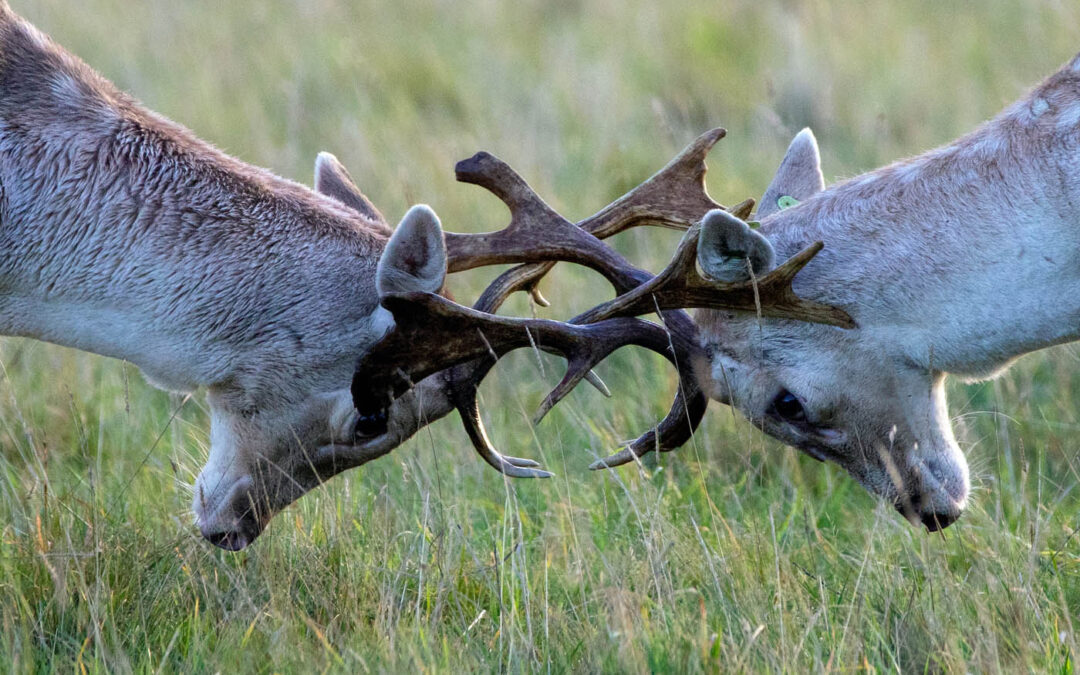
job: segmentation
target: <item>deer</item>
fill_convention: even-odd
[[[825,188],[817,140],[808,128],[796,135],[751,220],[752,201],[709,211],[689,228],[670,264],[658,274],[616,289],[620,295],[570,320],[573,327],[598,327],[614,320],[659,312],[670,335],[693,344],[676,358],[697,376],[680,391],[692,402],[699,393],[736,408],[754,427],[818,460],[836,463],[872,494],[895,507],[903,517],[935,533],[957,521],[967,505],[970,489],[969,467],[951,428],[944,386],[949,375],[973,382],[999,376],[1023,354],[1080,339],[1080,152],[1080,54],[998,116],[953,143]],[[531,345],[568,355],[567,351],[532,325],[528,339],[498,320],[450,308],[433,296],[406,292],[383,298],[399,325],[359,363],[352,392],[359,411],[377,410],[411,390],[408,373],[423,375],[490,350],[493,358],[510,349]],[[401,336],[430,341],[445,330],[405,318],[438,314],[501,337],[497,344],[453,345],[409,366]],[[631,462],[649,451],[674,449],[667,435],[653,443],[634,443],[590,468],[607,468]],[[541,405],[540,418],[596,361],[570,354],[568,376]],[[696,308],[694,332],[668,318],[687,308]],[[377,358],[398,363],[397,374],[371,378]],[[699,421],[700,409],[685,405],[683,441]],[[607,353],[597,336],[596,353]]]
[[[315,192],[229,157],[180,126],[147,110],[0,2],[0,334],[34,338],[135,363],[154,386],[179,393],[205,388],[211,420],[209,460],[196,481],[193,507],[202,535],[219,546],[237,550],[251,541],[254,528],[231,515],[252,486],[269,482],[282,500],[309,490],[324,460],[315,450],[352,435],[348,384],[358,351],[375,342],[392,323],[388,313],[379,308],[373,282],[379,256],[392,232],[380,213],[342,177],[344,169],[329,153],[318,157]],[[420,206],[405,217],[406,226],[427,212]],[[308,457],[296,452],[301,445],[313,449]],[[393,427],[404,436],[413,428]]]
[[[707,400],[688,366],[700,353],[693,320],[677,306],[662,311],[663,325],[624,315],[586,324],[494,316],[507,296],[520,290],[546,305],[537,285],[557,262],[584,264],[600,271],[620,294],[651,280],[600,240],[641,224],[690,229],[708,212],[723,208],[705,192],[705,154],[726,132],[717,128],[705,134],[651,179],[581,223],[571,223],[550,209],[507,164],[483,152],[457,166],[458,179],[485,187],[512,207],[511,225],[501,232],[476,234],[446,233],[431,207],[414,205],[393,229],[332,153],[317,155],[313,190],[228,156],[177,123],[148,110],[0,2],[0,334],[32,338],[131,362],[158,388],[178,392],[205,391],[210,416],[209,457],[193,483],[192,512],[203,538],[226,550],[241,550],[259,536],[276,513],[330,478],[389,453],[426,425],[457,409],[475,449],[485,461],[509,477],[550,477],[535,461],[500,454],[488,439],[476,401],[476,387],[506,350],[531,346],[568,357],[568,375],[546,403],[547,409],[582,380],[611,395],[591,368],[609,353],[631,343],[661,353],[679,367],[679,390],[668,416],[621,451],[636,456],[650,450],[670,451],[686,441],[704,415]],[[489,286],[472,309],[447,299],[446,274],[498,263],[518,263]],[[755,292],[744,282],[718,294],[718,307],[753,310]],[[789,301],[794,317],[823,310]],[[746,216],[747,201],[733,209]]]
[[[828,246],[795,280],[796,293],[845,311],[858,327],[847,331],[812,322],[770,321],[705,308],[696,316],[707,357],[696,364],[702,385],[713,399],[732,404],[758,428],[817,459],[838,463],[871,493],[893,504],[904,517],[934,533],[959,519],[970,497],[969,467],[950,423],[944,383],[949,375],[971,382],[999,377],[1023,354],[1080,339],[1080,159],[1080,54],[993,119],[952,143],[825,188],[816,139],[808,129],[796,135],[756,214],[761,227],[754,230],[721,211],[705,217],[723,219],[731,237],[703,245],[698,260],[707,271],[708,260],[735,248],[762,264],[759,272],[811,240],[823,240]]]

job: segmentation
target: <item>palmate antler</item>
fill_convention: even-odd
[[[705,155],[726,132],[717,128],[699,137],[660,172],[595,215],[574,225],[546,204],[511,167],[488,153],[480,153],[456,166],[457,179],[484,187],[500,198],[511,211],[510,225],[496,233],[445,235],[450,272],[501,263],[525,263],[498,276],[470,310],[435,294],[414,292],[383,295],[382,304],[394,315],[396,327],[359,361],[351,392],[362,420],[380,415],[395,398],[426,377],[447,370],[448,398],[459,411],[475,448],[488,463],[508,476],[550,477],[533,461],[503,456],[491,445],[478,412],[476,388],[500,356],[516,348],[532,347],[563,356],[568,362],[567,374],[541,405],[536,422],[583,379],[594,380],[590,370],[619,347],[635,344],[659,353],[675,365],[681,377],[677,396],[666,418],[611,458],[594,463],[591,468],[616,467],[652,450],[670,451],[686,443],[704,415],[707,401],[690,372],[698,350],[695,325],[680,307],[711,307],[844,325],[851,320],[839,310],[801,300],[790,289],[792,277],[821,247],[812,247],[754,283],[721,284],[701,277],[694,268],[697,223],[707,212],[723,208],[709,197],[705,188]],[[574,262],[595,269],[611,283],[618,297],[566,322],[501,317],[493,314],[513,292],[528,291],[540,305],[548,305],[537,290],[538,281],[559,261]],[[636,225],[690,228],[671,264],[657,277],[637,268],[600,240]],[[747,218],[754,202],[748,201],[731,208],[732,217]],[[630,317],[660,311],[663,326]]]

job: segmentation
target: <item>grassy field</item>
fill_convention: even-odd
[[[1000,381],[951,388],[951,414],[973,468],[974,504],[960,523],[937,536],[913,528],[838,471],[779,446],[717,404],[692,444],[639,467],[592,474],[585,466],[661,416],[675,385],[671,369],[645,353],[623,352],[600,369],[616,398],[582,389],[533,430],[528,417],[559,373],[559,363],[516,354],[497,369],[482,390],[495,440],[507,451],[537,458],[559,475],[550,481],[506,481],[475,457],[455,417],[440,421],[388,456],[336,479],[282,514],[251,549],[231,555],[201,541],[192,523],[189,486],[206,455],[208,421],[201,393],[187,399],[155,390],[129,365],[34,342],[4,339],[0,347],[0,660],[17,671],[427,672],[518,671],[1072,671],[1080,609],[1080,352],[1069,346],[1026,358]],[[580,219],[645,178],[700,132],[720,124],[730,131],[711,156],[710,192],[725,204],[761,194],[793,133],[809,124],[819,136],[829,181],[947,142],[990,116],[1080,50],[1080,4],[1057,1],[827,3],[790,0],[652,2],[431,2],[12,0],[15,9],[141,100],[241,158],[307,183],[317,151],[334,151],[392,221],[418,200],[433,204],[451,230],[501,228],[506,214],[483,190],[453,182],[452,163],[484,148],[511,162],[562,213]],[[560,268],[543,288],[559,318],[603,298],[606,286],[590,272]],[[633,232],[616,242],[626,254],[655,270],[666,260],[676,238],[670,232]],[[457,296],[469,299],[493,271],[452,279]]]

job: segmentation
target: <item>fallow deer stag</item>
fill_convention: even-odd
[[[179,392],[206,386],[211,419],[210,456],[196,483],[194,509],[203,535],[220,546],[237,549],[249,543],[264,523],[241,517],[255,493],[273,492],[285,504],[317,484],[329,462],[318,450],[352,435],[353,410],[347,387],[358,353],[378,340],[393,321],[379,306],[374,281],[376,262],[392,231],[375,209],[342,178],[344,172],[329,155],[317,162],[317,184],[327,197],[227,156],[177,125],[145,109],[0,3],[0,333],[44,340],[126,360],[138,365],[154,385]],[[395,411],[393,436],[384,440],[384,451],[417,428],[408,397]],[[405,219],[422,218],[422,208]]]
[[[969,493],[969,470],[949,424],[944,385],[948,373],[967,380],[992,379],[1023,354],[1080,338],[1080,60],[1080,55],[982,127],[948,145],[824,189],[816,141],[807,129],[795,138],[759,209],[760,233],[744,250],[756,257],[785,256],[818,239],[828,246],[798,277],[793,287],[800,295],[845,310],[859,326],[849,331],[808,323],[756,319],[722,311],[703,311],[698,317],[708,358],[699,366],[704,388],[714,398],[732,404],[764,431],[822,460],[836,461],[872,493],[889,501],[910,520],[923,523],[931,532],[949,526],[963,513]],[[718,248],[705,244],[700,255],[712,256]]]
[[[572,371],[549,405],[583,377],[602,387],[588,367],[622,344],[638,344],[663,353],[682,367],[680,393],[669,417],[630,448],[635,453],[679,446],[702,417],[706,401],[688,368],[699,350],[692,321],[678,310],[663,313],[668,329],[632,318],[613,318],[584,325],[496,318],[489,314],[513,290],[531,290],[557,259],[591,265],[623,293],[652,278],[600,244],[599,239],[642,223],[686,227],[719,206],[704,193],[704,156],[723,130],[707,133],[662,172],[578,227],[558,217],[504,164],[483,154],[459,167],[459,178],[489,187],[515,209],[510,229],[496,234],[444,236],[432,210],[414,206],[394,233],[332,155],[319,155],[315,192],[227,156],[179,126],[143,108],[0,2],[0,333],[35,338],[131,361],[161,388],[184,392],[205,386],[211,416],[210,455],[195,484],[193,507],[203,537],[224,548],[241,549],[258,536],[274,513],[340,471],[386,454],[426,423],[458,408],[473,441],[486,460],[510,475],[547,476],[532,461],[500,456],[488,443],[475,406],[475,385],[492,364],[486,355],[528,343],[569,356]],[[530,262],[501,276],[471,311],[438,297],[446,272],[497,262]],[[476,340],[449,341],[429,355],[422,340],[451,324],[481,327],[490,338],[478,351]],[[746,283],[715,307],[750,309],[756,302]],[[368,380],[354,373],[357,357],[370,351],[396,323],[394,331],[367,362],[376,364]],[[403,334],[419,335],[410,348],[392,339]],[[817,310],[797,302],[795,317]]]

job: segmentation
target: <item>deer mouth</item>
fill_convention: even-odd
[[[921,524],[931,533],[943,530],[957,521],[962,514],[963,510],[960,506],[950,509],[923,509],[922,498],[916,497],[906,499],[894,504],[895,509],[907,520],[914,525]]]
[[[221,549],[235,552],[244,549],[254,541],[261,533],[262,527],[254,517],[240,521],[236,529],[211,532],[202,532],[203,538]]]
[[[910,522],[916,525],[920,523],[930,532],[935,532],[945,529],[957,521],[963,513],[967,503],[969,489],[966,470],[955,475],[949,475],[945,466],[940,462],[931,460],[919,463],[917,490],[910,494],[902,496],[893,506]]]

